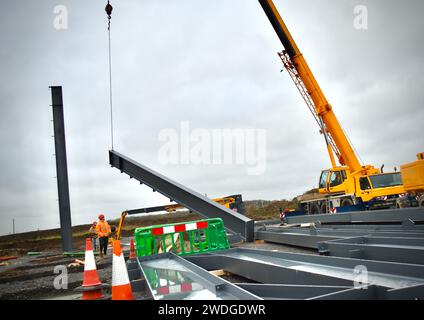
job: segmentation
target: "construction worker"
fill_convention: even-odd
[[[285,208],[283,212],[282,208],[279,208],[280,214],[280,219],[284,225],[285,223],[286,225],[286,214],[290,212],[291,211],[287,208]]]
[[[107,250],[109,237],[111,233],[111,229],[103,214],[100,214],[98,218],[99,218],[99,221],[96,226],[97,235],[99,239],[100,253],[100,257],[103,257],[103,253],[105,255],[107,254]]]
[[[97,231],[96,229],[97,221],[94,221],[92,225],[89,230],[89,236],[91,239],[93,246],[94,251],[97,251]]]

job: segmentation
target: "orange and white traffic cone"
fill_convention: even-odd
[[[84,268],[83,283],[81,287],[76,290],[83,291],[82,298],[84,300],[94,300],[98,299],[103,298],[103,295],[101,289],[106,286],[100,282],[99,277],[97,271],[91,240],[90,238],[86,238],[86,246]]]
[[[112,272],[112,300],[134,300],[131,286],[125,262],[124,256],[122,250],[121,244],[119,240],[115,240],[113,244]]]
[[[134,243],[134,239],[132,238],[131,237],[130,246],[130,252],[129,259],[135,259],[136,257],[135,247]]]

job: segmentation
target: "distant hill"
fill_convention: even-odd
[[[289,208],[293,209],[297,208],[297,203],[295,199],[289,200],[281,199],[283,200],[257,200],[245,201],[245,206],[246,216],[252,219],[257,220],[275,219],[279,218],[279,209],[282,208],[282,209]]]
[[[306,197],[315,197],[318,193],[318,189],[311,189],[300,195],[290,200],[285,199],[277,200],[252,200],[244,201],[245,208],[246,214],[249,218],[257,220],[274,219],[279,218],[279,210],[281,207],[284,211],[285,208],[297,210],[299,206],[300,199],[304,199]]]

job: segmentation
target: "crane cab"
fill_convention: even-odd
[[[354,189],[354,182],[350,174],[349,168],[345,166],[341,166],[343,167],[339,167],[323,170],[321,173],[319,181],[319,194],[342,194],[351,193],[350,190]]]
[[[345,198],[340,195],[346,195],[346,199],[351,199],[343,202],[350,205],[361,202],[367,208],[383,208],[394,207],[405,194],[405,190],[402,184],[402,180],[400,172],[384,173],[377,172],[371,174],[363,175],[357,174],[353,176],[348,168],[343,166],[324,170],[321,173],[319,183],[319,193],[325,195],[329,201],[336,195],[337,203]],[[333,203],[331,207],[336,206]]]

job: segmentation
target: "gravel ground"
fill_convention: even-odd
[[[74,289],[82,284],[83,274],[83,266],[67,268],[68,276],[68,289],[54,289],[54,280],[59,274],[54,272],[55,267],[60,265],[67,266],[76,259],[65,257],[60,253],[44,253],[39,256],[30,258],[24,257],[17,259],[15,263],[8,265],[6,270],[0,269],[0,300],[41,299],[66,295],[75,294]],[[101,281],[106,283],[110,283],[111,275],[111,255],[103,259],[96,258],[99,276]]]

